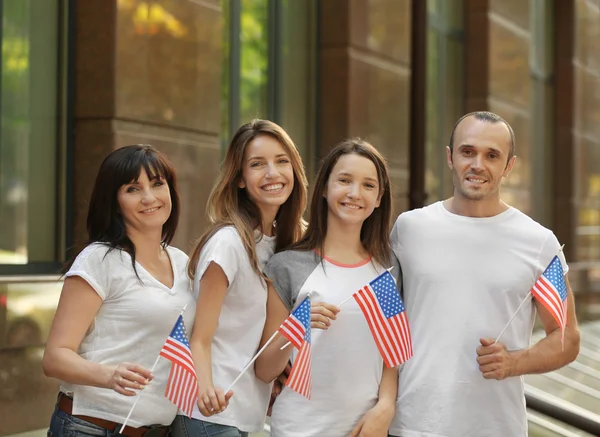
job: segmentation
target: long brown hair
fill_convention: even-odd
[[[162,227],[161,242],[163,247],[169,245],[173,238],[178,224],[180,212],[180,202],[178,193],[175,169],[166,156],[151,145],[143,144],[136,144],[123,147],[113,151],[103,161],[98,172],[89,204],[87,219],[88,242],[83,247],[98,241],[104,243],[111,249],[123,249],[131,255],[133,270],[137,273],[135,262],[136,257],[135,246],[128,236],[123,218],[119,211],[118,198],[118,191],[122,186],[138,179],[143,169],[151,180],[158,176],[164,178],[168,185],[172,204],[171,214]],[[63,269],[66,273],[74,261],[76,255],[68,261]]]
[[[391,185],[387,163],[381,154],[368,142],[360,138],[352,138],[344,141],[334,147],[323,161],[316,178],[312,197],[308,228],[303,238],[291,248],[297,250],[315,250],[324,255],[324,242],[327,231],[328,203],[323,195],[326,191],[329,177],[333,168],[341,156],[348,154],[357,154],[370,160],[376,167],[380,190],[379,194],[381,198],[379,207],[363,222],[360,235],[361,243],[369,255],[378,263],[383,266],[389,265],[391,247],[389,235],[392,217],[392,208]]]
[[[307,180],[300,156],[293,142],[287,133],[277,124],[268,120],[255,119],[239,128],[234,135],[229,145],[222,170],[210,194],[207,206],[207,214],[211,226],[198,240],[192,253],[188,267],[188,276],[193,279],[202,248],[217,231],[226,226],[234,226],[240,235],[254,271],[261,276],[256,253],[256,237],[254,231],[258,229],[263,232],[260,210],[249,197],[245,189],[239,188],[246,149],[255,138],[261,135],[269,135],[279,142],[289,156],[294,174],[294,186],[289,197],[276,214],[276,244],[275,251],[279,251],[298,241],[304,229],[302,217],[307,201]]]

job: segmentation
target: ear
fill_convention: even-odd
[[[244,181],[242,180],[244,179],[240,179],[239,183],[238,181],[238,186],[241,190],[242,189],[246,188],[246,185]]]
[[[447,163],[448,167],[452,170],[453,169],[452,152],[452,151],[449,146],[446,146],[446,151]]]
[[[381,195],[379,195],[375,205],[375,208],[378,208],[380,206],[381,200],[383,196],[383,192]]]
[[[502,175],[504,177],[508,177],[512,170],[515,164],[517,157],[515,154],[508,162],[508,163]]]

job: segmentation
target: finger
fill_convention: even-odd
[[[120,394],[126,396],[135,396],[136,394],[136,392],[129,390],[120,385],[116,385],[113,390]]]
[[[277,378],[282,385],[283,387],[286,384],[288,377],[289,376],[284,373],[281,374],[277,377],[279,378]]]
[[[218,411],[220,408],[219,400],[218,399],[214,389],[208,393],[208,396],[210,400],[210,404],[207,405],[211,411],[212,412]]]
[[[498,364],[486,364],[488,365],[479,366],[480,371],[484,374],[487,374],[496,372],[500,367]]]
[[[340,312],[340,308],[337,306],[333,304],[325,302],[322,302],[321,305],[329,311],[333,313],[335,315]]]
[[[348,436],[349,437],[357,437],[359,434],[362,428],[362,420],[352,431]]]
[[[485,379],[492,380],[490,379],[498,380],[500,379],[498,373],[494,371],[495,372],[489,372],[483,373],[484,380]]]
[[[288,360],[288,363],[287,363],[283,373],[287,376],[289,376],[292,367],[290,362]]]
[[[495,339],[488,337],[482,337],[484,338],[480,338],[480,341],[481,345],[485,346],[489,346],[495,343]]]
[[[321,322],[311,322],[311,328],[315,329],[328,330],[329,328],[329,326]]]
[[[208,394],[206,391],[199,399],[198,402],[198,406],[201,413],[206,417],[212,416],[214,414],[214,410]]]
[[[335,320],[336,318],[336,313],[330,309],[326,308],[327,307],[318,306],[311,309],[311,315],[319,314],[329,319],[331,319]]]
[[[491,346],[480,346],[477,348],[477,352],[478,356],[485,356],[493,354],[498,350],[495,347]]]
[[[136,373],[132,371],[126,371],[121,374],[121,378],[129,383],[126,385],[133,388],[142,388],[148,384],[149,380],[140,374]]]
[[[228,403],[229,401],[230,400],[234,393],[230,390],[225,394],[225,399]]]
[[[209,417],[213,415],[213,412],[210,411],[204,403],[205,402],[199,401],[198,404],[199,410],[201,414],[205,417]]]
[[[494,355],[482,355],[484,356],[480,356],[477,358],[477,362],[481,367],[481,365],[485,365],[496,362],[497,361],[497,357]]]
[[[129,371],[137,374],[149,381],[152,380],[153,376],[150,370],[140,365],[136,364],[127,364],[126,368]]]
[[[222,389],[219,388],[214,390],[219,404],[217,412],[220,412],[226,409],[227,405],[227,401],[224,393]]]
[[[311,322],[316,322],[324,324],[326,326],[332,325],[331,324],[331,322],[329,318],[324,316],[320,314],[313,314],[315,313],[311,314]]]

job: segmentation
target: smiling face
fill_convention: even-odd
[[[117,194],[117,198],[119,210],[129,234],[133,229],[141,232],[156,231],[162,232],[162,227],[169,218],[172,208],[170,192],[167,182],[161,177],[157,175],[150,180],[148,175],[144,169],[142,169],[137,179],[120,187]]]
[[[516,159],[515,155],[509,159],[511,136],[507,126],[501,122],[494,123],[478,120],[472,116],[466,118],[457,126],[454,138],[453,150],[447,149],[447,161],[452,173],[455,191],[454,196],[469,201],[500,200],[499,190],[503,178],[508,176],[514,165]]]
[[[367,219],[380,204],[380,186],[376,167],[370,159],[355,153],[349,153],[341,156],[332,169],[328,179],[324,195],[328,205],[328,226],[337,225],[357,225],[362,226],[363,222]]]
[[[245,150],[241,181],[239,183],[240,188],[246,189],[249,197],[261,212],[262,216],[275,216],[279,208],[289,198],[294,186],[294,173],[290,157],[282,145],[273,137],[269,135],[259,135],[250,142]]]

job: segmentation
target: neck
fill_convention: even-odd
[[[162,230],[154,232],[142,232],[136,229],[127,229],[127,234],[134,245],[136,250],[136,258],[142,257],[145,258],[159,258],[162,252],[161,237]]]
[[[274,232],[273,231],[273,223],[277,214],[279,207],[267,210],[261,210],[261,220],[262,228],[264,235],[269,236],[273,236]]]
[[[327,233],[324,240],[323,255],[333,260],[348,264],[355,264],[367,258],[368,254],[365,250],[360,239],[360,232],[362,227],[362,223],[358,225],[342,225],[330,216],[328,219]]]
[[[458,215],[477,218],[493,217],[507,210],[510,207],[500,199],[499,195],[482,200],[474,200],[466,199],[455,192],[454,195],[455,196],[444,201],[444,205],[448,211]]]

